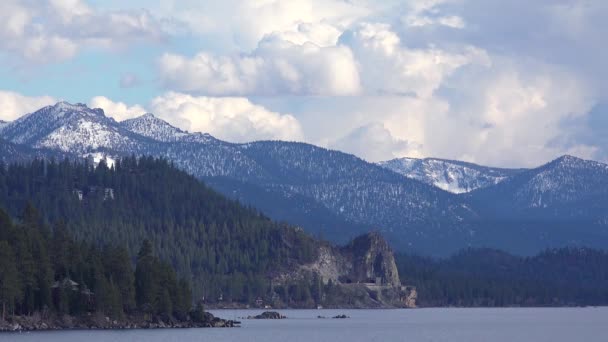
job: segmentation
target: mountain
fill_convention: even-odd
[[[147,113],[139,117],[132,119],[126,120],[120,123],[120,126],[129,131],[156,140],[164,142],[172,142],[177,141],[189,134],[179,129],[156,117],[152,113]]]
[[[92,156],[99,158],[100,153],[114,158],[132,155],[148,155],[167,158],[177,166],[233,198],[261,209],[273,218],[299,224],[311,232],[344,242],[358,234],[376,228],[401,238],[406,243],[416,244],[419,236],[432,245],[425,232],[456,223],[475,214],[457,197],[434,187],[412,180],[348,154],[301,143],[274,141],[234,144],[216,139],[207,134],[184,132],[149,114],[119,123],[107,117],[101,109],[92,109],[80,104],[73,105],[62,102],[27,115],[9,124],[2,133],[5,139],[32,147],[68,151],[80,156]]]
[[[410,178],[415,179],[442,189],[455,194],[467,193],[474,190],[495,185],[523,171],[519,169],[508,169],[487,167],[465,162],[432,158],[421,159],[411,158],[400,158],[378,163],[381,166]]]
[[[545,248],[569,245],[588,245],[600,248],[608,247],[608,236],[602,191],[608,188],[598,176],[604,177],[601,164],[566,157],[538,169],[526,170],[495,169],[462,162],[435,159],[394,161],[377,165],[348,154],[302,143],[278,141],[263,141],[241,144],[225,142],[206,134],[185,132],[150,114],[122,122],[106,117],[102,109],[92,109],[80,104],[57,103],[7,124],[2,132],[2,137],[27,149],[51,150],[99,160],[106,156],[113,160],[130,155],[161,157],[230,198],[256,208],[275,220],[288,222],[331,241],[344,243],[362,233],[372,230],[379,230],[397,250],[444,256],[465,247],[493,247],[516,253],[533,254]],[[453,194],[434,185],[441,185],[448,190],[465,193]],[[567,222],[555,221],[563,218],[572,218]]]
[[[196,299],[206,298],[206,303],[221,305],[223,301],[253,305],[257,298],[263,298],[274,306],[316,307],[320,305],[357,306],[404,306],[401,296],[408,294],[401,287],[392,251],[380,234],[365,234],[343,248],[313,239],[297,227],[272,221],[261,213],[226,198],[163,159],[126,157],[118,160],[112,169],[100,162],[97,166],[65,160],[60,162],[35,160],[28,163],[12,164],[0,169],[0,238],[5,236],[5,209],[13,217],[21,217],[27,226],[44,223],[43,237],[52,225],[54,231],[67,231],[78,241],[90,243],[96,246],[123,246],[131,256],[139,255],[141,241],[148,240],[158,256],[172,266],[180,276],[191,281]],[[85,276],[77,270],[83,261],[64,253],[61,259],[69,265],[58,281],[68,275],[80,280]],[[317,264],[340,272],[332,274],[315,269]],[[356,291],[358,304],[349,296],[338,293]],[[326,260],[322,251],[331,251],[334,260]],[[32,205],[39,210],[40,215],[27,215],[34,211]],[[369,289],[363,283],[378,285]],[[346,282],[350,284],[342,289],[340,285]],[[333,292],[327,293],[325,285]],[[351,280],[338,279],[343,276]],[[353,287],[354,282],[362,284]]]
[[[603,163],[581,159],[570,156],[563,156],[543,166],[523,172],[495,186],[475,191],[469,194],[470,198],[476,207],[483,211],[485,216],[498,218],[546,220],[562,220],[591,221],[597,223],[608,223],[608,169],[608,165]]]
[[[8,122],[1,120],[0,121],[0,133],[4,127],[8,124]]]
[[[0,162],[6,164],[18,162],[25,162],[34,159],[41,159],[52,160],[50,159],[61,160],[67,158],[73,158],[73,156],[64,152],[47,149],[35,149],[24,145],[16,144],[0,139]]]
[[[94,151],[99,149],[120,150],[138,150],[143,141],[144,137],[133,133],[121,127],[114,119],[107,117],[101,109],[91,109],[83,104],[70,104],[63,101],[55,105],[45,107],[33,113],[24,116],[6,125],[2,131],[3,138],[14,143],[22,144],[37,148],[49,148],[79,154]]]

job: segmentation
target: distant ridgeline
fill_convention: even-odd
[[[257,211],[243,206],[211,190],[195,178],[176,168],[164,160],[147,157],[138,158],[132,157],[116,161],[110,169],[103,160],[96,167],[90,163],[67,161],[60,162],[35,160],[30,162],[0,167],[0,207],[6,208],[12,217],[19,217],[29,202],[41,211],[43,225],[53,230],[64,222],[67,230],[78,241],[83,241],[98,246],[124,246],[127,255],[136,256],[143,240],[150,240],[157,255],[173,267],[179,276],[192,285],[193,297],[212,305],[235,302],[244,304],[301,307],[332,306],[357,306],[416,305],[411,289],[402,288],[394,279],[399,280],[392,253],[384,241],[383,249],[358,248],[356,254],[351,247],[338,248],[315,240],[298,228],[272,221]],[[322,274],[314,270],[310,271],[306,266],[317,263],[323,246],[330,249],[350,266],[355,284],[344,284],[337,276],[350,274]],[[369,259],[367,263],[354,260],[355,255]],[[353,302],[350,292],[356,292],[358,299]],[[62,281],[64,276],[55,274],[55,281]],[[376,289],[363,283],[379,283]],[[372,267],[375,260],[386,266]],[[378,246],[378,238],[369,238]]]
[[[400,275],[417,288],[419,293],[418,302],[419,306],[463,306],[467,307],[518,306],[597,306],[608,305],[608,251],[579,248],[565,248],[545,251],[533,257],[520,257],[496,250],[486,249],[471,249],[460,252],[449,258],[439,260],[409,255],[396,255]]]

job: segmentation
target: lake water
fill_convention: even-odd
[[[90,342],[103,341],[212,341],[216,342],[233,341],[245,342],[250,341],[276,342],[283,341],[301,342],[318,341],[322,342],[393,341],[465,342],[512,341],[550,342],[571,341],[608,341],[608,308],[588,308],[532,309],[507,308],[503,309],[425,309],[403,310],[280,310],[288,319],[276,321],[264,320],[242,320],[242,327],[230,329],[144,330],[38,332],[14,334],[0,334],[0,341],[38,341],[59,342],[82,341]],[[219,310],[211,312],[221,317],[232,319],[258,314],[257,310]],[[319,315],[330,317],[345,313],[351,319],[317,319]]]

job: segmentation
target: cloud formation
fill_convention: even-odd
[[[26,114],[36,111],[42,107],[56,103],[58,101],[50,96],[29,97],[12,91],[4,91],[0,90],[0,120],[8,121],[12,121]]]
[[[244,98],[232,97],[200,97],[174,92],[168,92],[151,100],[146,109],[141,105],[130,106],[121,102],[115,102],[108,98],[101,96],[94,97],[88,103],[91,108],[102,108],[107,115],[112,117],[119,121],[137,117],[147,112],[151,112],[175,126],[188,131],[208,133],[218,138],[232,142],[247,142],[257,140],[282,140],[299,141],[304,138],[299,121],[291,115],[271,111]]]
[[[282,34],[276,33],[261,40],[255,50],[247,54],[223,56],[202,52],[191,58],[174,54],[164,54],[159,61],[160,76],[166,88],[182,91],[213,95],[308,95],[335,96],[371,94],[414,94],[418,96],[430,96],[441,84],[444,79],[459,68],[472,63],[488,64],[488,57],[482,49],[467,46],[449,51],[435,47],[421,48],[409,48],[403,45],[398,35],[386,24],[363,23],[344,32],[333,45],[321,46],[306,40],[305,36],[292,37],[290,32]],[[294,39],[297,43],[286,39]]]
[[[322,47],[309,43],[298,45],[284,40],[271,39],[262,41],[256,50],[251,54],[236,56],[217,56],[206,53],[200,53],[191,58],[173,54],[164,54],[159,61],[161,79],[167,88],[190,92],[213,95],[284,95],[288,94],[323,95],[354,95],[359,93],[359,76],[356,63],[350,50],[342,46]]]
[[[11,53],[33,63],[46,63],[65,60],[74,57],[78,50],[87,47],[114,48],[123,48],[132,43],[142,41],[161,41],[164,34],[161,24],[146,10],[101,11],[89,6],[82,0],[57,0],[35,1],[3,0],[0,4],[0,39],[4,42],[0,46],[0,52]]]
[[[111,117],[118,121],[122,121],[140,116],[146,113],[146,111],[141,105],[137,105],[129,106],[122,102],[115,102],[108,98],[103,96],[95,96],[88,102],[88,106],[92,108],[102,108],[107,116]]]
[[[233,142],[246,142],[256,140],[285,140],[296,141],[304,138],[299,122],[291,115],[274,112],[253,103],[246,98],[226,97],[219,98],[209,97],[199,97],[173,92],[168,92],[152,100],[150,104],[151,111],[179,127],[192,131],[209,133],[218,138]]]
[[[608,11],[608,2],[583,0],[504,1],[500,0],[253,0],[129,2],[140,10],[126,9],[123,1],[110,0],[93,4],[84,0],[10,1],[0,3],[0,55],[30,65],[68,61],[77,72],[78,96],[105,95],[93,100],[117,118],[127,118],[146,108],[182,128],[207,131],[223,139],[239,141],[273,138],[297,139],[344,150],[373,161],[400,156],[453,158],[502,166],[533,166],[567,152],[589,158],[608,158],[608,141],[603,136],[608,124],[603,118],[608,104],[608,49],[603,42],[608,30],[604,22]],[[100,50],[120,53],[120,65],[108,65],[102,70],[79,73],[78,56],[95,56]],[[115,89],[108,95],[100,88],[106,72],[112,73]],[[151,52],[134,49],[134,42],[160,42]],[[48,89],[47,78],[42,74],[36,89]],[[127,99],[141,106],[122,103]]]

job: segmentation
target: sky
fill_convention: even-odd
[[[608,33],[608,0],[271,0],[132,0],[1,0],[0,5],[0,120],[10,121],[60,100],[102,108],[119,122],[149,112],[185,130],[206,132],[232,142],[273,139],[306,142],[351,153],[373,162],[401,157],[439,157],[505,167],[534,167],[564,154],[608,162],[608,44],[604,44]]]

